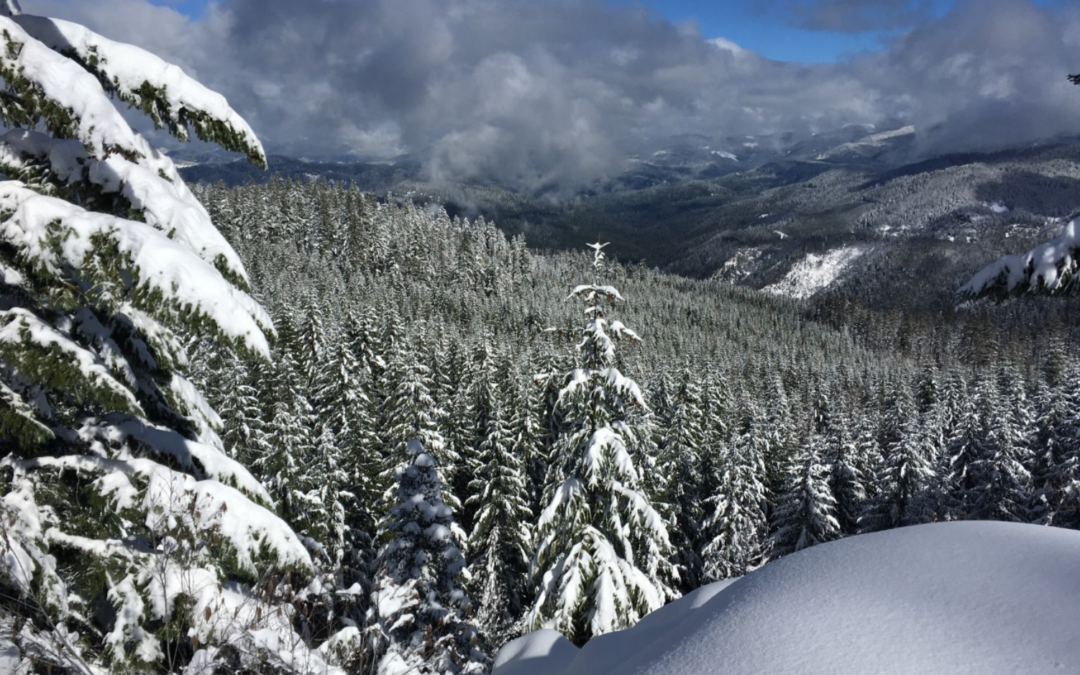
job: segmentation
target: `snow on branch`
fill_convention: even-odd
[[[11,18],[0,16],[0,32],[5,44],[0,46],[0,74],[11,91],[22,101],[22,105],[0,104],[0,116],[9,127],[29,127],[42,120],[48,124],[52,133],[62,137],[79,139],[95,157],[106,158],[114,153],[140,164],[178,184],[183,183],[172,161],[155,150],[147,141],[130,127],[109,99],[98,80],[72,60],[53,51],[31,36]]]
[[[1055,294],[1071,290],[1080,252],[1080,234],[1077,230],[1077,222],[1074,220],[1064,227],[1060,235],[1023,255],[1007,255],[988,265],[974,276],[958,292],[961,297],[970,298],[989,296],[1001,297],[1024,292],[1031,292]]]
[[[54,432],[38,420],[34,407],[19,393],[0,380],[0,427],[17,440],[23,446],[33,445],[50,440],[55,437]]]
[[[129,389],[115,378],[100,358],[41,320],[30,311],[22,308],[0,311],[0,355],[19,372],[46,387],[69,391],[78,397],[89,394],[117,409],[136,414],[143,414],[142,406]]]
[[[238,490],[214,480],[198,480],[187,474],[174,471],[153,460],[136,458],[114,460],[96,456],[69,455],[61,457],[42,457],[24,460],[5,459],[1,465],[11,467],[20,479],[29,473],[45,469],[72,470],[101,476],[97,484],[101,495],[112,499],[117,512],[137,506],[146,514],[146,525],[152,529],[160,522],[190,520],[189,526],[196,530],[206,530],[215,527],[234,550],[238,567],[253,575],[260,573],[255,562],[270,553],[282,567],[294,566],[307,570],[313,568],[310,554],[290,527],[275,514],[253,502]],[[140,489],[131,483],[132,477],[145,481],[145,488]],[[192,503],[199,508],[189,508]]]
[[[60,139],[29,130],[15,129],[0,136],[0,166],[10,178],[45,164],[60,187],[75,186],[87,181],[104,193],[123,196],[127,209],[139,212],[148,224],[165,233],[173,240],[186,245],[195,254],[214,265],[234,283],[246,289],[248,277],[240,258],[213,224],[205,208],[182,183],[167,180],[158,173],[117,155],[102,159],[91,157],[80,141]]]
[[[0,182],[0,212],[10,214],[0,226],[0,238],[17,249],[45,273],[61,276],[69,266],[88,280],[93,280],[102,293],[120,293],[122,298],[107,298],[115,302],[128,299],[156,317],[170,313],[174,319],[183,317],[193,321],[208,320],[224,337],[268,358],[269,348],[264,331],[272,331],[272,324],[268,314],[255,300],[228,282],[215,268],[163,233],[136,222],[89,212],[63,200],[40,195],[16,181]],[[104,261],[95,254],[103,240],[114,246],[122,260]]]
[[[104,89],[149,115],[157,127],[165,127],[180,140],[188,140],[188,126],[193,127],[198,138],[219,144],[227,150],[244,153],[252,163],[265,168],[266,159],[263,147],[245,120],[229,106],[225,98],[185,74],[181,69],[138,47],[113,41],[77,24],[57,19],[21,14],[14,19],[27,33],[62,55],[73,55],[84,68],[97,77]]]
[[[121,442],[129,438],[148,448],[155,454],[169,457],[185,469],[236,488],[243,492],[250,498],[264,505],[273,506],[273,500],[265,488],[243,465],[212,446],[187,439],[173,430],[157,426],[137,418],[121,415],[108,415],[100,425],[89,422],[83,428],[83,435],[91,435]]]
[[[625,300],[615,287],[607,285],[586,284],[576,286],[571,292],[567,298],[568,300],[582,295],[586,300],[591,302],[599,298],[605,298],[611,301],[619,300],[620,301]]]

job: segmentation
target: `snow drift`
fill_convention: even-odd
[[[632,629],[595,638],[579,651],[552,631],[539,631],[508,644],[497,654],[494,675],[728,675],[945,673],[960,674],[1080,672],[1080,532],[1004,523],[967,522],[925,525],[860,536],[814,547],[774,562],[738,580],[705,587],[651,614]]]

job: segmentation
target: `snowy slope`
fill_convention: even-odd
[[[854,537],[808,549],[769,564],[728,586],[711,585],[650,615],[633,629],[596,638],[579,651],[547,630],[510,642],[497,656],[494,675],[733,675],[894,674],[937,673],[990,675],[1012,673],[1080,673],[1080,533],[1028,525],[980,522],[925,525]]]
[[[800,299],[809,298],[833,284],[850,265],[868,250],[864,246],[850,246],[833,250],[821,255],[815,254],[808,254],[805,259],[795,264],[782,281],[762,289],[774,294]]]

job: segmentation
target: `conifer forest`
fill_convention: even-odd
[[[349,179],[278,174],[249,124],[219,95],[152,54],[69,22],[31,15],[0,1],[0,174],[0,674],[272,673],[485,675],[504,646],[541,628],[556,631],[576,647],[620,630],[710,584],[734,581],[822,543],[930,523],[995,521],[1080,530],[1080,358],[1076,353],[1075,300],[1058,296],[1071,289],[1080,242],[1074,224],[1027,256],[1009,256],[1048,238],[1042,230],[982,242],[977,257],[942,271],[909,267],[921,247],[951,257],[956,238],[923,236],[904,250],[873,227],[904,217],[891,192],[861,214],[851,261],[879,248],[839,286],[804,294],[760,291],[783,274],[759,270],[756,288],[731,277],[740,271],[683,257],[661,268],[605,239],[602,218],[530,231],[520,202],[509,226],[425,193],[372,190]],[[266,175],[259,183],[185,182],[174,161],[131,126],[138,114],[162,134],[216,144]],[[794,215],[742,240],[702,239],[711,257],[758,260],[753,237],[800,236]],[[796,273],[806,247],[778,253]]]

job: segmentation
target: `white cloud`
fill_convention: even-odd
[[[709,42],[719,48],[730,52],[737,55],[743,54],[746,51],[741,46],[730,40],[723,37],[717,37],[709,40]]]
[[[899,119],[915,125],[927,153],[995,147],[1080,128],[1080,91],[1064,78],[1080,68],[1074,33],[1080,22],[1078,10],[1037,8],[1028,0],[965,0],[945,19],[923,22],[883,50],[833,64],[782,63],[766,59],[725,38],[706,39],[690,24],[673,25],[640,6],[614,6],[600,0],[357,0],[220,0],[199,22],[144,0],[23,0],[25,10],[79,20],[108,36],[142,45],[175,62],[228,97],[251,122],[271,151],[306,156],[347,153],[376,158],[408,151],[423,159],[430,175],[500,180],[524,188],[577,187],[617,170],[625,153],[637,150],[646,138],[690,132],[722,137],[790,132],[797,137],[847,124]],[[907,16],[903,2],[876,2],[880,17]],[[833,10],[848,1],[829,1]]]

